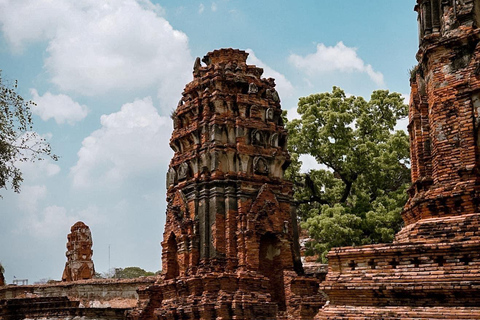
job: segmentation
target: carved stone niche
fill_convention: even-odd
[[[249,84],[248,93],[251,94],[256,94],[258,92],[258,88],[256,84],[255,83],[251,83]]]
[[[273,147],[278,147],[279,145],[279,137],[278,133],[273,133],[270,138],[270,145]]]
[[[250,118],[262,119],[263,117],[263,115],[262,108],[256,105],[252,105],[250,108],[249,115]]]
[[[254,173],[263,175],[267,175],[269,171],[267,160],[262,157],[256,157],[254,160]]]
[[[167,186],[166,184],[167,189],[175,184],[176,180],[176,172],[174,168],[169,168],[169,169],[167,173],[167,177],[166,182],[167,180]]]
[[[251,134],[251,141],[252,145],[259,146],[263,146],[265,142],[264,134],[262,131],[258,130],[253,130]]]
[[[280,102],[280,98],[277,91],[273,91],[272,94],[272,99],[276,102]]]
[[[267,108],[269,109],[266,109],[265,113],[265,117],[266,121],[273,121],[274,117],[274,112],[272,108]]]
[[[185,162],[181,164],[178,169],[178,180],[180,181],[185,180],[188,178],[189,166],[187,162]]]

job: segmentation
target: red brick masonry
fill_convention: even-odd
[[[419,64],[412,72],[409,129],[411,141],[412,186],[409,191],[410,198],[403,211],[405,226],[397,235],[395,243],[354,248],[336,248],[329,253],[329,272],[321,287],[327,294],[329,301],[320,311],[315,319],[480,319],[480,211],[479,176],[480,48],[480,1],[466,0],[462,1],[418,0],[415,8],[419,15],[420,35],[420,47],[417,57]]]

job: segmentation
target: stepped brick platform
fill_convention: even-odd
[[[419,14],[420,36],[420,49],[417,55],[419,65],[412,71],[409,125],[411,149],[412,186],[409,191],[409,199],[402,214],[406,225],[396,236],[395,243],[360,247],[336,248],[329,253],[329,270],[325,281],[321,287],[328,295],[329,302],[319,312],[315,319],[383,319],[480,319],[480,174],[479,170],[480,86],[480,2],[471,0],[458,1],[418,0],[416,10]]]
[[[283,126],[279,97],[274,87],[274,80],[261,78],[263,69],[246,64],[247,52],[231,49],[220,49],[209,53],[203,58],[204,66],[198,57],[193,68],[194,80],[186,86],[176,111],[173,115],[174,129],[170,143],[175,152],[167,174],[167,212],[162,255],[163,274],[157,284],[140,293],[141,300],[137,309],[130,314],[131,319],[277,319],[291,317],[311,320],[325,300],[318,291],[319,279],[304,276],[301,263],[295,211],[292,202],[292,184],[282,178],[290,160],[286,147],[286,131]]]

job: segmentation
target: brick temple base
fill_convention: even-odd
[[[315,319],[392,319],[480,319],[480,249],[479,232],[480,214],[471,214],[457,217],[425,219],[410,226],[398,234],[397,243],[334,249],[329,255],[329,269],[326,280],[320,288],[327,293],[329,300],[317,315]],[[439,241],[440,237],[433,237],[441,233],[443,241]]]
[[[139,307],[130,313],[129,319],[160,319],[164,320],[177,319],[297,319],[313,319],[318,310],[325,302],[325,298],[319,291],[318,281],[312,278],[300,277],[293,272],[284,272],[283,277],[286,286],[277,288],[278,294],[286,303],[280,303],[271,295],[269,287],[269,279],[254,272],[222,273],[214,272],[202,275],[165,280],[160,280],[157,284],[139,292],[140,298]]]

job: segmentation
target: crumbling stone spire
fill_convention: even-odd
[[[238,269],[260,271],[265,258],[258,255],[263,246],[262,239],[269,239],[275,247],[276,266],[281,270],[299,268],[298,237],[295,218],[292,214],[292,184],[283,179],[284,172],[290,161],[286,148],[286,133],[281,116],[280,100],[273,79],[260,78],[264,69],[246,64],[247,52],[231,49],[222,49],[208,53],[203,59],[203,67],[198,57],[194,66],[194,80],[187,85],[173,117],[174,129],[170,143],[175,152],[168,171],[167,180],[167,221],[165,229],[163,247],[163,274],[168,278],[184,275],[194,274],[200,269],[221,271]]]
[[[92,259],[93,252],[92,247],[93,243],[91,233],[89,227],[80,221],[71,226],[71,232],[67,237],[68,241],[66,246],[67,250],[66,254],[67,260],[62,278],[63,281],[73,281],[91,279],[93,278],[95,274],[94,265]]]
[[[302,272],[295,212],[292,203],[293,198],[292,183],[285,180],[283,175],[290,162],[286,146],[287,133],[283,125],[280,102],[273,79],[260,78],[264,70],[246,63],[248,52],[231,49],[221,49],[208,53],[202,60],[196,59],[193,72],[194,78],[186,87],[176,110],[172,115],[175,127],[169,144],[175,152],[167,174],[167,211],[162,254],[162,278],[154,285],[139,294],[145,299],[131,315],[131,319],[202,319],[206,320],[225,319],[276,319],[279,312],[302,315],[302,319],[311,319],[323,302],[323,297],[318,294],[318,279],[299,277]]]

